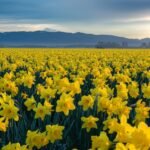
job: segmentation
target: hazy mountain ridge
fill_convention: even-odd
[[[13,46],[20,47],[29,47],[27,46],[39,47],[37,46],[44,47],[95,47],[95,45],[99,42],[113,42],[121,45],[124,41],[125,42],[127,43],[129,47],[138,47],[143,44],[141,43],[147,42],[145,43],[150,43],[150,38],[140,39],[142,40],[136,39],[131,39],[117,36],[111,35],[101,35],[87,34],[78,32],[76,33],[56,32],[39,31],[31,32],[26,32],[22,31],[24,32],[8,32],[0,33],[0,46],[3,47],[9,47]]]

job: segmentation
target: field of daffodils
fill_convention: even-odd
[[[138,50],[127,49],[113,49],[109,50],[87,49],[57,49],[27,48],[9,49],[1,48],[0,51],[0,150],[71,150],[71,149],[86,150],[90,149],[95,150],[150,150],[150,51],[142,49]]]

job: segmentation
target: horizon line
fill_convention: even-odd
[[[139,38],[135,38],[124,36],[123,35],[121,36],[122,35],[112,34],[98,34],[94,33],[82,32],[78,31],[80,32],[76,31],[78,32],[73,32],[69,31],[71,32],[67,31],[57,31],[59,30],[52,31],[40,30],[36,30],[30,31],[32,30],[26,31],[28,30],[24,30],[16,31],[18,30],[14,31],[16,30],[12,31],[0,31],[0,33],[8,33],[17,32],[15,33],[20,32],[43,32],[54,33],[58,32],[63,33],[78,34],[80,33],[83,34],[97,36],[112,36],[116,37],[129,39],[136,40],[150,39],[150,37]]]

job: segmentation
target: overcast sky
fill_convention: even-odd
[[[28,31],[45,30],[54,31],[77,32],[81,32],[99,34],[110,34],[128,37],[133,38],[139,38],[150,37],[150,0],[0,0],[0,32],[9,31]]]

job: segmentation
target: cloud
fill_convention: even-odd
[[[136,26],[141,28],[145,26],[149,25],[150,9],[150,0],[0,0],[0,18],[1,30],[30,30],[50,28],[46,26],[51,24],[58,25],[51,28],[56,28],[56,30],[61,30],[73,32],[77,31],[84,32],[89,32],[93,33],[100,34],[105,32],[111,34],[117,34],[120,32],[123,36],[125,32],[131,33],[131,30],[134,30]],[[136,30],[138,32],[138,36],[144,34]]]
[[[12,0],[0,0],[0,17],[6,18],[23,19],[21,18],[28,19],[46,19],[52,21],[83,21],[81,20],[86,21],[100,20],[111,19],[112,17],[116,17],[125,13],[126,11],[126,13],[130,10],[134,11],[138,8],[139,4],[135,3],[135,0],[133,6],[133,0],[110,0],[112,1],[104,0],[53,0]],[[143,7],[145,10],[146,5],[145,7]],[[119,10],[119,14],[118,16],[118,12]],[[132,5],[132,10],[131,8]]]
[[[115,20],[114,19],[114,23],[123,24],[150,24],[150,16],[146,16],[144,17],[130,18]]]
[[[44,30],[43,31],[47,30],[52,31],[60,31],[69,32],[73,32],[68,28],[64,27],[58,24],[29,24],[21,23],[23,24],[18,24],[14,23],[16,24],[11,23],[11,24],[6,23],[2,22],[4,23],[0,24],[0,32],[4,32],[19,31],[40,31]]]
[[[137,16],[141,13],[148,11],[149,14],[150,1],[148,0],[94,0],[0,0],[0,18],[15,19],[17,20],[22,19],[27,20],[32,19],[41,20],[45,20],[57,22],[83,22],[100,21],[105,22],[110,21],[114,19],[125,17],[126,18],[132,16]]]

